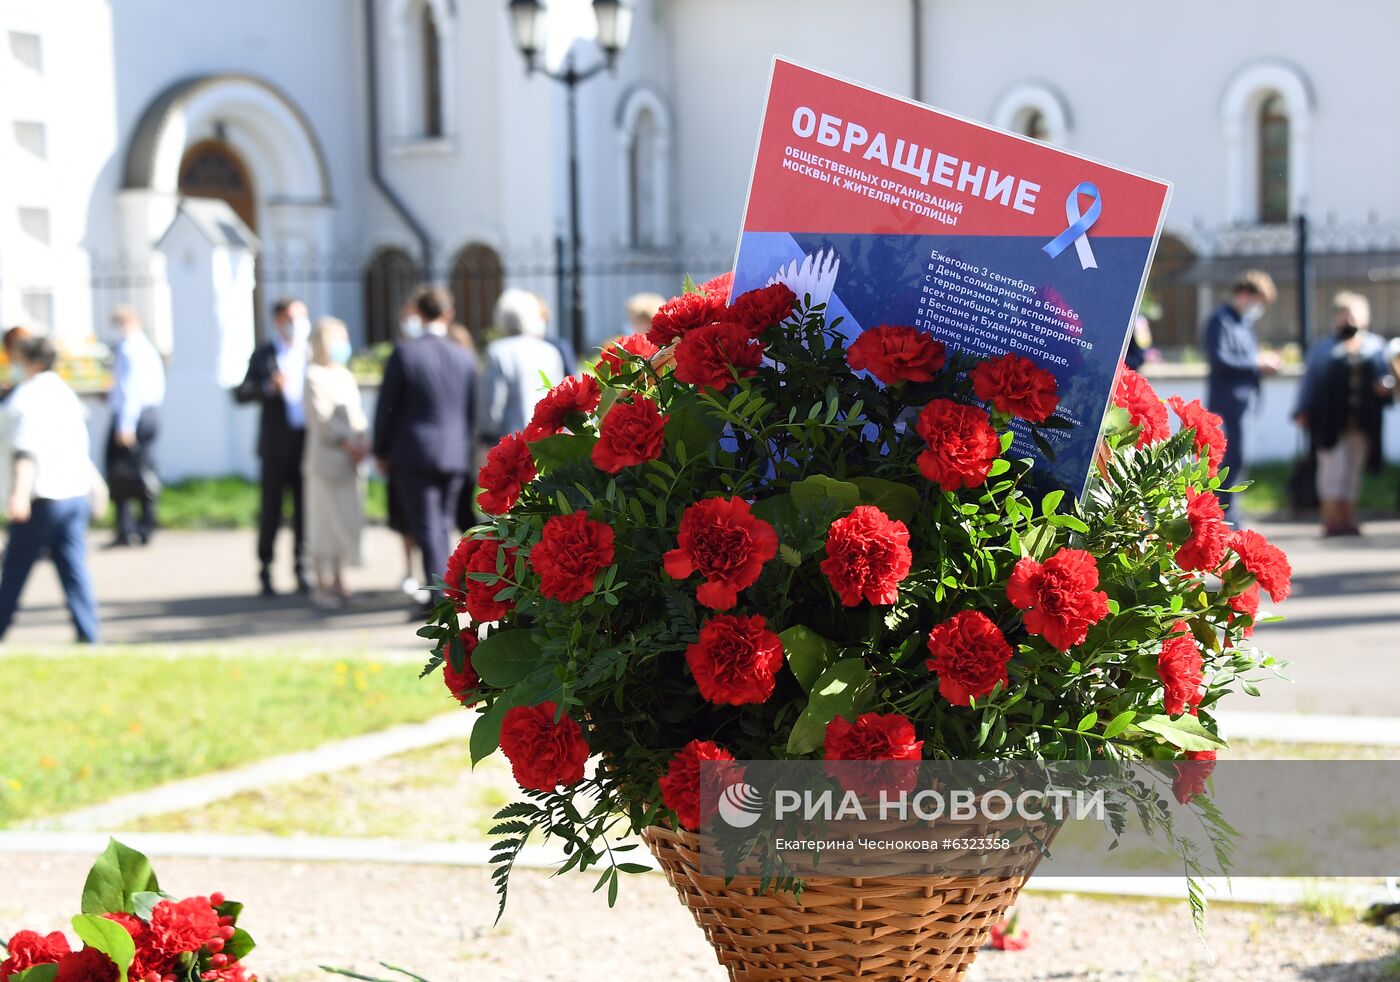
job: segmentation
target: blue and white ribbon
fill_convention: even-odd
[[[1082,269],[1097,268],[1097,264],[1086,233],[1100,216],[1102,211],[1101,195],[1096,185],[1091,182],[1081,182],[1066,197],[1065,208],[1068,227],[1042,248],[1052,258],[1057,257],[1073,241]],[[1081,194],[1092,196],[1092,203],[1087,213],[1080,213],[1079,198]]]

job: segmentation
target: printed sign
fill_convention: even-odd
[[[1018,421],[1015,451],[1035,459],[1043,483],[1079,494],[1084,487],[1169,199],[1169,184],[777,59],[774,66],[751,182],[735,270],[735,293],[781,281],[826,307],[829,322],[839,316],[849,338],[880,324],[912,325],[928,331],[950,348],[993,357],[1012,351],[1033,359],[1056,375],[1062,415],[1074,428],[1046,431],[1055,455],[1047,460]]]

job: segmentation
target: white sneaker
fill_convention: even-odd
[[[410,575],[403,579],[400,586],[401,592],[410,596],[416,596],[419,591],[419,585],[417,579]]]

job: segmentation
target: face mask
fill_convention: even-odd
[[[1264,304],[1256,302],[1249,305],[1245,309],[1241,314],[1241,321],[1247,325],[1251,325],[1259,320],[1264,311]]]
[[[11,362],[8,367],[10,380],[13,384],[18,384],[24,381],[26,377],[24,366],[18,362]]]
[[[418,315],[414,314],[403,319],[400,324],[400,328],[402,335],[405,339],[414,339],[422,336],[423,332],[423,324],[421,319]]]
[[[348,339],[339,339],[331,345],[328,352],[330,358],[334,363],[342,366],[347,364],[350,359],[352,352],[352,347]]]
[[[1359,328],[1354,325],[1348,324],[1337,329],[1336,334],[1338,339],[1344,341],[1349,340],[1354,337],[1359,333]]]
[[[291,323],[291,335],[294,342],[299,343],[305,342],[309,337],[311,330],[311,324],[308,318],[304,317],[296,317]]]

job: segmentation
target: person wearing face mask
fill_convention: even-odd
[[[148,544],[155,528],[155,512],[160,483],[156,475],[153,448],[158,433],[159,413],[166,391],[164,364],[160,354],[144,332],[137,312],[129,306],[119,306],[112,313],[113,386],[107,397],[112,419],[105,455],[107,480],[116,509],[116,535],[110,546],[125,547],[135,543]],[[139,524],[133,516],[133,503],[139,501],[142,508]]]
[[[1228,445],[1221,467],[1229,469],[1225,486],[1240,485],[1246,478],[1246,459],[1243,421],[1246,411],[1257,396],[1263,375],[1276,373],[1281,364],[1277,354],[1260,352],[1254,325],[1277,296],[1273,279],[1261,270],[1249,270],[1242,274],[1231,287],[1227,298],[1204,324],[1201,343],[1208,365],[1206,408],[1221,417]],[[1239,515],[1232,512],[1232,495],[1220,495],[1221,503],[1231,524],[1237,527],[1241,525]]]
[[[19,344],[33,335],[26,327],[17,325],[5,330],[3,337],[3,347],[7,364],[7,372],[0,384],[0,403],[3,403],[24,379],[24,366],[19,360]]]
[[[276,535],[283,522],[285,495],[290,492],[293,500],[294,570],[298,593],[310,593],[310,584],[305,574],[302,466],[305,436],[304,388],[311,326],[304,302],[286,297],[273,304],[273,337],[253,351],[244,380],[234,389],[234,399],[241,404],[258,403],[261,409],[257,450],[260,460],[260,501],[258,547],[261,594],[268,597],[275,594],[271,573]]]
[[[1353,292],[1341,292],[1333,300],[1334,321],[1331,335],[1314,343],[1309,350],[1293,419],[1308,433],[1317,456],[1316,483],[1321,509],[1323,536],[1360,535],[1354,506],[1359,498],[1363,471],[1368,464],[1379,465],[1383,411],[1390,401],[1385,342],[1369,331],[1370,307],[1366,297]]]
[[[315,324],[309,341],[311,360],[307,368],[304,394],[307,424],[304,465],[307,535],[307,551],[316,577],[312,603],[324,609],[337,609],[350,598],[343,579],[343,567],[361,564],[360,543],[363,524],[363,489],[360,465],[369,452],[367,421],[356,381],[347,366],[352,352],[345,323],[333,318],[323,318]]]

